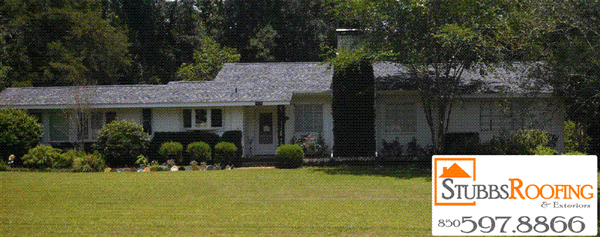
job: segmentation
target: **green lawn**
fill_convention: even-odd
[[[2,236],[21,235],[112,235],[174,235],[283,235],[347,235],[376,236],[429,235],[431,231],[431,189],[430,174],[426,172],[411,172],[394,169],[358,168],[305,168],[296,170],[264,169],[219,171],[128,173],[64,173],[0,172],[1,185],[0,204],[0,230]]]

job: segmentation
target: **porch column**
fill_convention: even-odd
[[[286,116],[286,109],[284,105],[278,105],[277,108],[277,128],[278,142],[278,146],[285,144],[285,123],[290,118]]]

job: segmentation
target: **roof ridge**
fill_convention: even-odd
[[[329,62],[317,61],[304,61],[302,62],[245,62],[227,63],[224,64],[255,64],[259,65],[263,64],[326,64]]]
[[[59,86],[39,87],[32,87],[34,86],[26,87],[8,87],[4,89],[54,89],[75,88],[90,88],[111,87],[149,87],[160,86],[164,86],[167,84],[122,84],[120,85],[97,85],[77,86]]]

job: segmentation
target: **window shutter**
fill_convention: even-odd
[[[106,115],[106,121],[105,121],[106,123],[104,124],[108,124],[115,120],[116,120],[116,114],[117,116],[116,112],[106,112],[105,117]]]
[[[183,124],[184,128],[191,128],[191,124],[192,120],[191,110],[187,109],[184,109],[183,112]]]
[[[142,119],[144,133],[145,132],[149,134],[152,134],[152,116],[151,109],[143,109],[142,112]]]
[[[222,110],[220,109],[212,109],[211,112],[211,127],[222,127]]]

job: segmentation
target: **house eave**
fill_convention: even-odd
[[[264,106],[289,105],[291,101],[243,101],[239,102],[205,102],[183,103],[149,103],[139,104],[135,103],[113,104],[99,104],[85,105],[86,108],[95,109],[106,109],[129,108],[166,108],[189,107],[219,107],[242,106],[256,106],[260,104]],[[78,105],[70,104],[53,104],[49,105],[47,104],[45,105],[1,105],[4,107],[8,107],[16,109],[73,109]]]
[[[461,96],[463,98],[484,99],[491,98],[489,99],[496,98],[550,98],[554,97],[552,93],[538,93],[534,94],[526,93],[474,93],[470,94],[466,94]],[[377,90],[377,95],[419,95],[418,91],[414,90]]]

